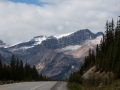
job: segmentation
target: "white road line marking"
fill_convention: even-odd
[[[47,84],[51,82],[49,82],[44,84],[43,84],[32,89],[29,90],[34,90],[38,88]]]

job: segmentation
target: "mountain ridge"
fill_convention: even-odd
[[[48,76],[54,78],[64,79],[68,77],[70,73],[75,71],[78,70],[82,60],[82,58],[76,58],[69,54],[67,54],[64,52],[63,51],[59,52],[61,49],[67,47],[69,51],[69,49],[74,47],[74,49],[67,52],[72,52],[75,48],[76,50],[80,48],[83,43],[87,40],[93,39],[100,35],[104,34],[101,32],[95,34],[90,31],[91,30],[83,29],[85,30],[80,30],[76,32],[67,34],[61,35],[62,37],[61,38],[57,38],[54,36],[47,37],[42,35],[41,36],[37,36],[30,40],[29,41],[17,44],[14,46],[6,48],[3,48],[7,51],[9,51],[10,55],[6,57],[8,58],[7,59],[11,57],[12,56],[11,54],[15,54],[15,56],[22,60],[25,65],[26,61],[28,63],[32,66],[34,66],[34,64],[39,72],[39,73],[43,73],[43,74]],[[7,60],[8,64],[10,60]],[[1,53],[3,53],[2,50]],[[59,35],[58,37],[60,37]],[[70,46],[72,47],[69,47]]]

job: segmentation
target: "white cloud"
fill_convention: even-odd
[[[40,0],[38,1],[48,3],[41,6],[38,6],[30,4],[20,3],[16,3],[5,0],[0,0],[0,39],[1,39],[7,43],[13,44],[19,42],[28,40],[35,36],[40,35],[47,35],[47,36],[51,35],[55,35],[72,32],[76,31],[82,28],[87,28],[94,32],[103,31],[104,31],[105,24],[107,19],[110,20],[113,18],[117,19],[117,17],[119,14],[119,9],[120,1],[118,0],[72,0]]]

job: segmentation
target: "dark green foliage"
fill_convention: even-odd
[[[85,56],[85,60],[83,61],[85,61],[83,65],[81,66],[79,71],[72,73],[69,77],[68,82],[71,83],[77,83],[82,84],[82,77],[83,73],[95,64],[95,56],[94,51],[90,49],[89,52],[89,54],[86,58]]]
[[[117,75],[117,78],[120,78],[119,71],[120,73],[120,57],[119,59],[120,55],[120,19],[117,23],[117,25],[118,26],[114,27],[114,22],[112,18],[112,22],[109,22],[109,24],[107,20],[106,29],[106,33],[105,33],[102,41],[100,45],[99,50],[96,51],[96,60],[97,64],[96,62],[97,68],[99,71],[100,69],[102,73],[102,71],[111,72],[109,71],[115,72],[113,73]]]
[[[27,62],[24,67],[23,64],[22,60],[20,60],[13,55],[11,59],[10,65],[3,64],[0,58],[0,81],[6,81],[10,80],[17,81],[42,81],[51,80],[49,78],[41,74],[39,75],[35,67],[36,66],[30,67],[30,66]]]
[[[2,75],[3,69],[3,67],[1,59],[0,60],[0,81],[3,77],[3,73]]]
[[[67,86],[69,90],[82,90],[82,89],[79,84],[75,83],[68,83]]]
[[[93,52],[92,55],[89,50],[89,55],[86,57],[85,58],[84,66],[83,64],[81,68],[83,72],[84,71],[85,71],[91,67],[95,65],[98,68],[96,69],[101,71],[101,72],[105,71],[107,72],[111,72],[111,71],[118,77],[116,78],[120,78],[120,73],[119,75],[120,69],[120,19],[117,23],[117,26],[115,27],[113,19],[112,18],[112,22],[108,22],[107,20],[106,26],[106,30],[104,36],[103,34],[103,39],[101,40],[101,44],[98,46],[97,44],[96,51],[96,56]]]
[[[83,72],[89,69],[90,67],[94,66],[95,62],[95,55],[94,51],[90,49],[89,51],[89,55],[85,57],[84,62],[85,63],[81,66],[80,73],[83,74]]]
[[[19,77],[20,75],[19,79],[20,81],[24,79],[24,69],[22,60],[20,60],[19,73]]]
[[[80,79],[84,72],[85,72],[93,66],[96,66],[96,71],[99,71],[104,72],[102,71],[109,72],[113,72],[115,77],[118,79],[120,79],[120,20],[116,22],[118,23],[117,24],[115,28],[114,22],[113,18],[111,22],[109,22],[107,21],[106,25],[106,29],[105,34],[104,34],[102,39],[100,45],[97,45],[96,48],[96,55],[93,50],[89,50],[89,55],[86,57],[85,58],[84,62],[79,71],[79,78]],[[77,72],[75,72],[71,74],[68,81],[70,82],[74,82],[79,83],[75,77],[77,77],[76,75]],[[92,81],[94,80],[93,78]]]
[[[69,81],[67,81],[73,83],[77,83],[81,84],[82,83],[82,79],[79,72],[74,72],[76,73],[72,73],[69,77]]]

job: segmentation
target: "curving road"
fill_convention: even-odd
[[[45,82],[46,81],[42,82],[44,81],[40,82],[28,82],[20,83],[12,84],[0,85],[0,90],[49,90],[58,82],[55,81],[51,82],[53,81]]]

